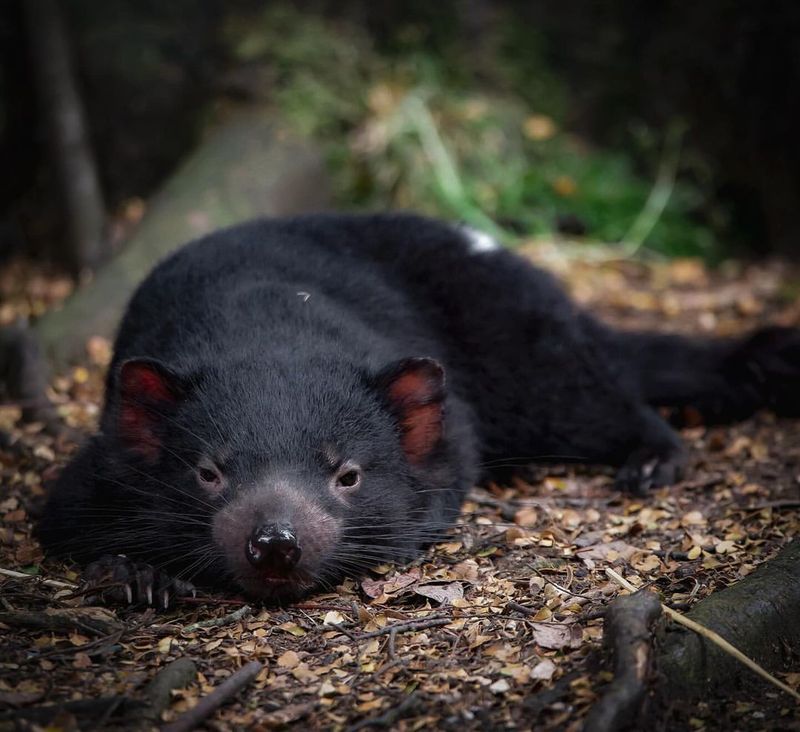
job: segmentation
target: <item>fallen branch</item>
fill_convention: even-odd
[[[198,726],[223,704],[234,696],[243,688],[250,683],[262,669],[262,664],[257,661],[253,661],[238,670],[207,696],[201,698],[197,704],[182,715],[175,722],[162,726],[162,732],[188,732]]]
[[[584,728],[587,732],[605,732],[619,729],[632,722],[637,717],[648,688],[648,674],[653,662],[652,627],[661,615],[661,606],[657,595],[651,591],[643,590],[630,595],[619,597],[611,604],[606,613],[604,628],[604,644],[611,647],[614,663],[614,678],[601,698],[592,708],[586,720]]]
[[[357,636],[353,636],[353,640],[357,641],[361,641],[389,634],[396,634],[416,631],[436,627],[440,627],[452,623],[452,619],[445,618],[416,620],[407,622],[390,624],[380,629],[361,634]]]
[[[108,636],[125,630],[125,626],[110,612],[102,608],[86,608],[47,609],[40,611],[23,611],[19,610],[0,612],[0,622],[10,626],[25,627],[57,632],[71,632],[78,630],[94,635],[101,635]]]
[[[232,624],[240,621],[252,613],[252,608],[248,605],[243,605],[242,607],[226,615],[219,617],[193,623],[183,628],[181,632],[188,633],[201,629],[215,627]]]
[[[47,579],[34,575],[4,568],[0,568],[0,575],[16,579],[37,580],[41,584],[52,587],[64,589],[77,589],[78,585],[72,583],[55,580]]]

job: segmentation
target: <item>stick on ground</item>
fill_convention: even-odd
[[[397,623],[388,625],[383,628],[352,637],[355,641],[360,641],[392,633],[394,634],[417,631],[435,627],[443,626],[452,623],[452,619],[448,618],[436,618],[432,619],[426,619]]]
[[[648,688],[648,673],[652,664],[652,627],[661,615],[661,605],[657,595],[649,591],[642,591],[618,598],[611,604],[606,614],[604,633],[604,642],[612,648],[614,660],[614,678],[606,691],[589,713],[584,728],[588,732],[611,732],[633,722],[637,715]]]
[[[188,633],[200,629],[215,627],[232,624],[240,621],[252,613],[252,608],[248,605],[243,605],[242,607],[226,615],[219,617],[197,622],[189,625],[183,628],[181,632]]]
[[[235,672],[210,694],[203,698],[192,708],[186,712],[174,722],[163,727],[161,732],[188,732],[198,726],[222,705],[233,697],[243,688],[249,684],[262,669],[262,664],[257,661],[252,661]]]

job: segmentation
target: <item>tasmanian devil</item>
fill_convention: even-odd
[[[408,215],[322,215],[258,221],[214,233],[186,246],[159,264],[134,294],[119,330],[99,429],[58,478],[38,530],[48,551],[90,563],[89,577],[105,571],[123,584],[129,597],[162,604],[196,584],[238,589],[258,598],[290,599],[385,561],[406,561],[453,523],[467,488],[505,465],[547,458],[618,466],[617,486],[635,492],[677,481],[686,462],[681,441],[655,408],[693,406],[710,422],[742,418],[765,406],[787,416],[800,414],[800,330],[770,327],[740,340],[704,340],[610,329],[573,305],[553,279],[472,229]]]

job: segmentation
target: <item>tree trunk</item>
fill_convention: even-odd
[[[45,122],[51,160],[56,171],[58,188],[66,227],[69,250],[65,259],[77,277],[84,269],[95,267],[105,259],[107,246],[105,239],[105,210],[95,161],[89,139],[85,114],[74,74],[66,27],[56,0],[25,0],[26,18],[32,51],[40,113]]]

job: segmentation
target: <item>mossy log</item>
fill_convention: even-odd
[[[794,539],[774,558],[762,564],[750,575],[730,587],[712,594],[697,604],[687,615],[692,620],[716,632],[749,657],[771,672],[787,671],[787,664],[800,657],[800,539]],[[658,663],[670,697],[695,697],[712,692],[721,687],[756,678],[751,670],[704,638],[681,626],[670,624],[662,643]]]
[[[685,627],[668,621],[661,612],[657,595],[648,589],[622,596],[613,601],[605,614],[604,645],[614,662],[614,677],[586,718],[585,730],[595,732],[641,726],[655,707],[666,707],[678,700],[691,700],[730,692],[759,678],[752,670],[710,641]],[[730,587],[712,594],[698,603],[686,616],[692,620],[715,632],[770,672],[796,670],[800,651],[800,539],[794,539],[774,558],[762,564],[750,575]]]

